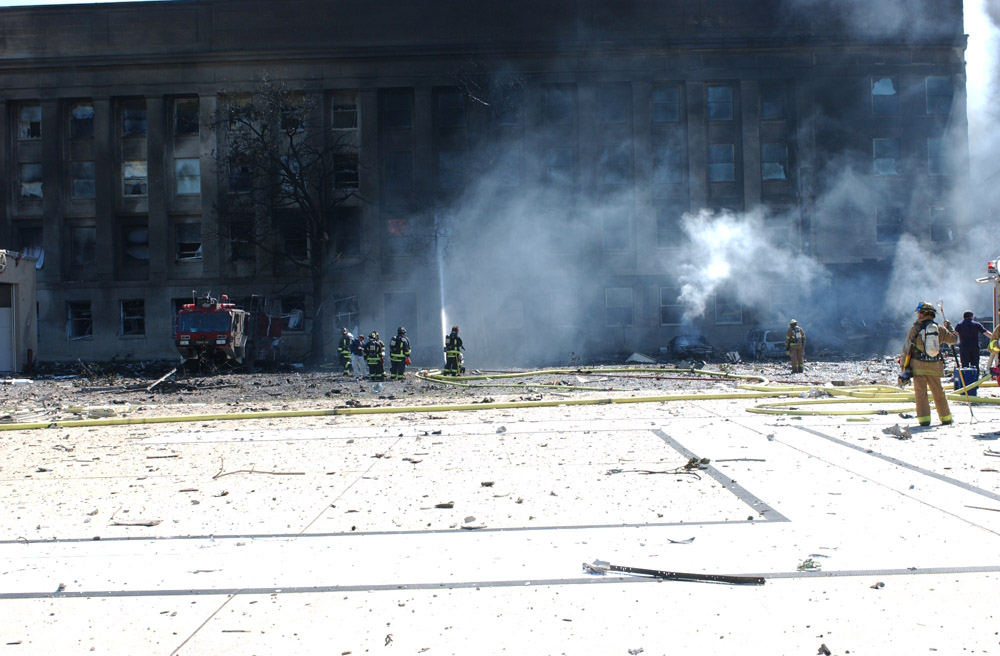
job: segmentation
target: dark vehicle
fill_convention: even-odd
[[[697,359],[704,360],[710,358],[713,354],[713,348],[709,342],[701,335],[678,335],[670,340],[668,344],[670,354],[677,359]]]
[[[748,334],[744,346],[744,352],[747,357],[755,360],[760,359],[783,357],[785,353],[785,337],[787,331],[771,329],[752,329]]]
[[[186,366],[192,369],[217,368],[227,364],[252,366],[259,363],[275,367],[279,361],[279,347],[282,325],[281,318],[269,316],[260,297],[251,297],[249,310],[228,302],[228,297],[223,295],[220,301],[207,294],[190,304],[184,304],[178,312],[177,323],[176,346]]]

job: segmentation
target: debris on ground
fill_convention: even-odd
[[[656,360],[649,356],[638,352],[633,352],[625,361],[626,363],[649,364],[656,364]]]
[[[816,561],[811,558],[807,558],[798,565],[797,568],[798,571],[820,571],[822,566],[820,562]]]
[[[891,427],[884,429],[882,433],[893,436],[901,440],[911,439],[912,435],[908,427],[902,427],[896,424]]]

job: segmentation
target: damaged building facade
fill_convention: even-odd
[[[457,322],[478,361],[515,364],[558,360],[567,354],[654,350],[680,333],[695,331],[726,347],[738,344],[749,328],[795,316],[808,321],[808,293],[777,274],[750,299],[731,280],[711,287],[697,313],[685,306],[685,277],[701,258],[683,219],[703,211],[757,217],[753,225],[780,252],[806,257],[834,275],[825,294],[845,296],[858,275],[882,276],[903,234],[946,250],[964,222],[948,198],[968,180],[962,7],[960,0],[926,0],[911,10],[934,18],[883,31],[866,20],[861,27],[836,2],[712,0],[567,0],[489,3],[389,1],[365,5],[319,0],[189,0],[185,1],[0,9],[0,109],[4,179],[0,247],[45,257],[38,274],[38,360],[172,358],[175,310],[196,292],[272,298],[285,320],[282,351],[286,358],[307,357],[314,322],[323,322],[331,355],[341,326],[389,334],[405,324],[419,364],[441,357],[442,330]],[[218,108],[232,94],[250,94],[264,75],[311,99],[326,139],[343,143],[333,183],[352,197],[328,218],[337,242],[322,299],[314,297],[309,279],[280,267],[258,267],[261,252],[218,216],[226,195],[241,193],[240,176],[219,166]],[[310,249],[276,228],[277,249]]]

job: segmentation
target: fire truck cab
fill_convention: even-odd
[[[229,302],[228,296],[222,295],[220,300],[207,293],[190,304],[183,305],[178,312],[176,339],[176,346],[184,363],[192,369],[217,368],[228,365],[240,365],[253,366],[257,364],[276,366],[280,358],[280,340],[282,323],[280,317],[272,317],[265,310],[266,303],[258,296],[251,296],[248,310]]]

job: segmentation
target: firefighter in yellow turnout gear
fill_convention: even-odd
[[[944,374],[944,359],[940,349],[940,344],[955,344],[958,336],[953,332],[950,322],[946,320],[941,326],[935,323],[936,311],[932,305],[922,301],[916,308],[917,318],[909,330],[900,358],[901,366],[905,367],[908,361],[912,374],[918,423],[922,426],[929,426],[931,421],[930,407],[927,394],[929,389],[933,398],[936,411],[942,424],[947,425],[953,422],[948,402],[941,383],[941,378]],[[903,378],[905,372],[901,372]]]
[[[797,320],[792,319],[789,323],[785,341],[786,353],[790,356],[792,373],[803,373],[804,354],[805,342],[806,337],[804,331],[798,324]]]

